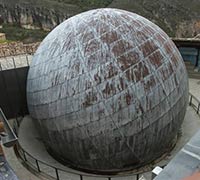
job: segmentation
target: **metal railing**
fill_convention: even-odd
[[[16,150],[19,156],[21,160],[22,159],[24,163],[30,167],[34,170],[35,170],[39,173],[44,173],[44,174],[49,176],[58,180],[63,180],[67,179],[71,176],[73,175],[77,180],[84,180],[84,177],[88,177],[92,178],[92,177],[100,179],[112,180],[113,178],[113,176],[99,175],[91,174],[87,174],[79,172],[69,171],[71,170],[65,170],[49,164],[38,159],[33,156],[27,152],[21,147],[19,143],[17,143],[15,147],[15,152]],[[139,180],[142,176],[143,175],[139,173],[137,174],[128,174],[120,176],[114,176],[117,177],[123,177],[132,176],[132,180]]]
[[[193,107],[197,114],[200,114],[200,100],[195,97],[195,96],[190,93],[189,94],[189,104],[192,108]]]

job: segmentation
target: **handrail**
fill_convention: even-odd
[[[10,147],[15,146],[13,145],[17,142],[17,138],[12,128],[8,122],[8,121],[3,112],[1,108],[0,109],[0,121],[2,121],[4,126],[4,130],[6,134],[6,136],[4,136],[1,138],[2,140],[3,145],[6,147]]]
[[[200,112],[200,100],[193,95],[193,94],[189,92],[189,106],[193,107],[193,108],[196,112],[198,115]],[[195,101],[196,102],[193,101],[194,99]]]
[[[17,150],[19,154],[21,159],[27,164],[27,162],[33,165],[29,160],[28,162],[27,155],[31,157],[35,162],[36,167],[37,165],[37,170],[39,173],[42,172],[40,167],[39,164],[40,163],[46,165],[46,166],[51,168],[54,169],[57,177],[56,179],[59,180],[59,171],[76,175],[80,177],[80,180],[83,180],[83,177],[92,177],[101,178],[105,178],[109,180],[113,179],[112,178],[112,176],[106,175],[100,175],[90,174],[80,173],[68,170],[65,170],[61,168],[51,165],[36,158],[32,155],[24,150],[18,142],[17,145]],[[136,180],[139,180],[140,176],[141,178],[142,173],[137,173],[133,174],[130,174],[118,175],[114,177],[122,177],[135,176],[136,178]],[[20,150],[22,151],[23,155],[20,154]],[[52,177],[52,176],[48,174],[48,175]],[[144,171],[143,173],[145,173]]]

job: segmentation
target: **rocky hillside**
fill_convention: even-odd
[[[113,2],[108,6],[113,7],[115,7],[124,9],[135,12],[153,21],[154,22],[167,32],[170,36],[175,37],[193,37],[200,33],[200,0],[113,0]]]
[[[170,36],[175,37],[193,37],[200,33],[200,0],[133,0],[0,0],[0,8],[1,22],[8,24],[13,24],[30,29],[37,29],[50,30],[65,19],[83,11],[90,9],[102,7],[112,7],[124,9],[137,13],[151,20],[157,24],[167,32]]]
[[[1,19],[2,19],[4,23],[16,24],[21,26],[22,27],[30,29],[37,29],[39,28],[45,30],[50,30],[58,24],[59,24],[66,19],[76,14],[86,10],[101,7],[105,7],[109,5],[112,1],[113,0],[0,0],[0,11]]]

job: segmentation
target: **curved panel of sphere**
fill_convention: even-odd
[[[97,9],[80,14],[68,19],[53,30],[43,41],[35,54],[29,71],[27,83],[27,95],[30,114],[35,121],[41,133],[44,142],[48,151],[63,162],[72,164],[74,167],[91,170],[106,171],[118,170],[140,166],[149,162],[160,156],[169,149],[182,123],[186,109],[188,97],[188,80],[186,70],[180,54],[171,39],[157,26],[139,15],[118,9]]]

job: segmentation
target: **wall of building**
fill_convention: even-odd
[[[198,50],[197,48],[185,47],[180,47],[179,50],[182,56],[185,61],[189,61],[194,65],[196,65],[196,62],[198,54]]]
[[[24,115],[28,113],[26,101],[26,80],[28,71],[28,67],[25,67],[21,68],[13,69],[2,71],[0,71],[0,106],[5,114],[7,118],[11,118],[15,117],[19,115]]]
[[[198,48],[192,47],[179,47],[179,50],[182,56],[184,61],[188,61],[195,66],[196,66],[200,67],[200,55],[199,51],[200,51]]]
[[[20,116],[28,113],[28,111],[26,101],[26,81],[30,62],[31,64],[32,56],[40,43],[24,44],[20,42],[14,42],[12,43],[4,43],[0,44],[0,106],[4,112],[7,118],[12,118],[20,115]]]

